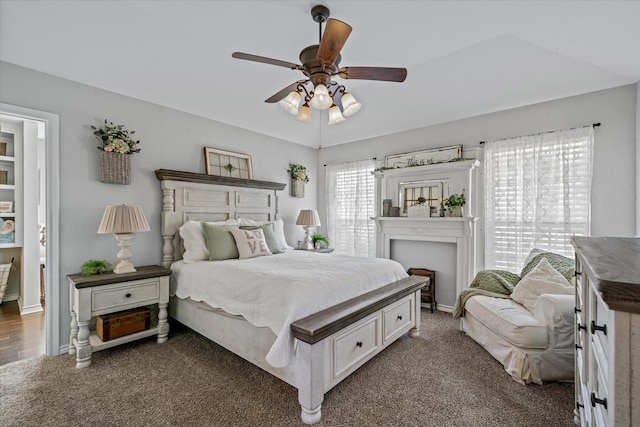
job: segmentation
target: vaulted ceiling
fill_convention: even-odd
[[[174,1],[25,1],[1,0],[0,5],[0,56],[1,60],[307,146],[330,146],[521,106],[638,82],[640,78],[640,1]],[[318,42],[318,24],[313,21],[309,10],[318,3],[330,7],[332,17],[348,23],[354,28],[342,51],[342,66],[406,67],[409,73],[404,83],[338,79],[363,105],[362,110],[342,123],[327,126],[327,112],[312,111],[312,123],[300,123],[277,106],[263,101],[303,76],[300,71],[231,58],[231,53],[239,51],[297,63],[300,50]]]

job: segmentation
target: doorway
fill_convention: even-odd
[[[23,242],[24,264],[22,271],[36,278],[23,285],[34,287],[39,302],[41,292],[40,285],[42,279],[44,292],[45,322],[45,355],[50,356],[60,355],[59,332],[59,287],[53,285],[59,281],[59,156],[59,118],[56,114],[0,103],[0,119],[27,123],[36,123],[41,137],[42,150],[40,159],[25,163],[25,176],[43,184],[36,186],[37,197],[35,205],[44,205],[39,219],[37,212],[28,212],[31,217],[25,233],[26,238]],[[46,252],[41,250],[41,240],[45,240]],[[34,200],[33,194],[29,199]],[[47,227],[43,231],[42,226]]]

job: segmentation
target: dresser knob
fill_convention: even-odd
[[[577,313],[582,311],[582,310],[576,307],[574,307],[574,313]]]
[[[364,344],[360,341],[359,340],[356,344],[356,346],[361,348],[363,345]]]
[[[594,334],[595,334],[596,331],[600,331],[604,333],[604,335],[607,335],[607,328],[606,324],[602,326],[596,325],[595,321],[592,320],[591,323],[591,333]]]
[[[577,350],[578,349],[582,349],[582,346],[581,346],[577,344],[575,344],[575,349]]]
[[[581,324],[578,324],[578,330],[582,330],[582,329],[586,330],[587,328],[587,327]]]
[[[606,398],[602,399],[597,398],[594,392],[592,392],[591,395],[591,404],[593,408],[594,406],[595,408],[596,404],[600,404],[604,406],[605,409],[607,409],[607,400]]]
[[[131,296],[130,292],[129,294],[128,292],[125,296],[127,297],[125,298],[130,298]]]
[[[584,405],[582,404],[578,401],[576,401],[576,406],[579,410],[579,408],[584,408]]]
[[[398,320],[402,320],[402,316],[400,315],[398,315],[397,318]]]

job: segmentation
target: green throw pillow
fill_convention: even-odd
[[[207,243],[207,247],[209,251],[209,261],[217,261],[229,259],[235,259],[239,258],[239,254],[234,237],[229,230],[232,228],[238,228],[235,226],[214,225],[203,222],[202,225],[204,235]]]
[[[525,265],[520,275],[523,278],[535,267],[542,258],[544,258],[559,272],[569,281],[575,274],[575,261],[561,255],[549,252],[545,252],[535,256],[527,265]]]
[[[272,254],[282,253],[282,249],[279,241],[276,236],[273,223],[270,223],[259,226],[240,226],[239,229],[249,230],[262,229],[264,233],[266,243],[270,250]]]

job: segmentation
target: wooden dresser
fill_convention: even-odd
[[[577,426],[640,426],[640,238],[586,237],[572,237],[576,255],[576,286],[575,331],[576,345],[575,384],[576,398],[575,419]]]

